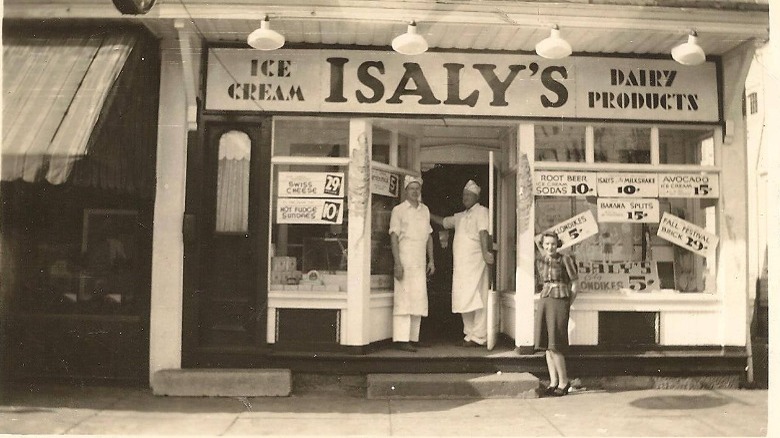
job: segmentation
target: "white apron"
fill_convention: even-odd
[[[429,210],[422,204],[420,211],[410,209],[401,215],[399,226],[399,254],[404,272],[403,280],[394,279],[394,315],[411,315],[428,316],[428,305],[426,271],[426,253],[427,241],[431,232]]]
[[[465,313],[484,308],[483,297],[487,294],[488,285],[488,272],[487,265],[484,261],[482,254],[477,215],[486,214],[486,208],[478,204],[470,211],[456,215],[454,224],[455,230],[453,245],[453,273],[452,296],[452,313]],[[485,212],[480,211],[483,208]]]

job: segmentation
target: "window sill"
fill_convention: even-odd
[[[347,309],[347,292],[325,291],[269,291],[268,298],[268,307],[273,308],[288,308],[311,309]]]
[[[572,307],[572,311],[603,310],[623,311],[627,310],[644,311],[718,311],[722,300],[716,295],[705,293],[681,293],[673,291],[661,291],[649,293],[627,292],[601,293],[584,293],[579,295]]]
[[[572,307],[572,311],[674,311],[707,312],[721,311],[722,299],[717,295],[706,293],[682,293],[669,290],[649,293],[625,292],[601,293],[582,293],[578,295],[576,300]],[[514,301],[515,291],[502,292],[502,300]],[[534,303],[540,299],[539,294],[534,294]]]

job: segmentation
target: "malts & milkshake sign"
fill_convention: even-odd
[[[412,58],[385,51],[315,49],[285,50],[263,53],[251,49],[211,48],[208,55],[206,109],[219,111],[341,113],[550,117],[719,122],[716,68],[712,61],[693,67],[683,67],[671,60],[576,57],[551,61],[532,55],[431,52]]]

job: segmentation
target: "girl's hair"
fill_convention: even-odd
[[[550,237],[554,239],[555,239],[557,247],[561,247],[562,246],[562,242],[558,235],[555,233],[551,231],[546,231],[541,235],[542,240],[542,242],[545,237]]]

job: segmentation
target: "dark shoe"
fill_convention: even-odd
[[[463,341],[461,345],[463,347],[470,348],[479,347],[482,346],[476,343],[477,342],[470,341]]]
[[[409,352],[415,352],[418,350],[408,342],[394,342],[394,348],[398,350]]]
[[[548,386],[543,390],[543,394],[546,396],[553,396],[555,391],[557,388],[557,386]]]
[[[570,382],[563,388],[557,387],[554,389],[554,393],[553,395],[557,397],[561,397],[567,395],[571,387],[571,383]]]

